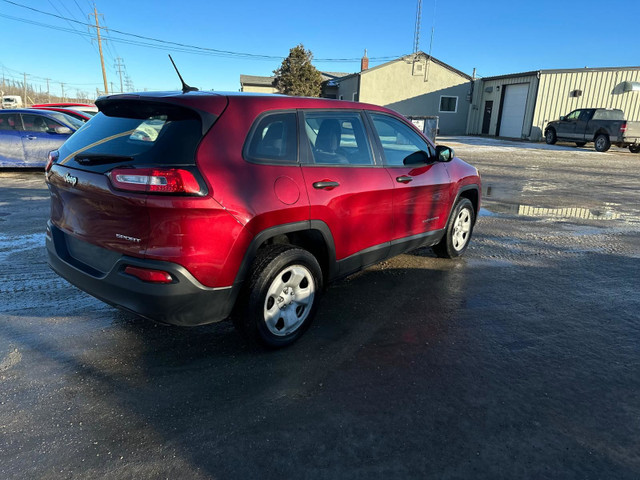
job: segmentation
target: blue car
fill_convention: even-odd
[[[0,111],[0,167],[45,167],[49,151],[57,149],[61,145],[77,130],[84,125],[84,123],[66,114],[52,111],[29,109],[6,109]]]

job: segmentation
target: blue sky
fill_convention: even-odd
[[[417,1],[413,0],[385,1],[380,0],[331,2],[279,1],[150,1],[96,0],[96,6],[110,29],[104,49],[108,80],[119,90],[120,81],[114,68],[115,58],[121,57],[136,90],[178,89],[179,84],[166,54],[171,53],[187,82],[202,89],[238,91],[240,74],[271,75],[291,48],[301,42],[317,59],[360,59],[366,47],[372,67],[383,60],[412,52]],[[541,69],[640,65],[640,1],[609,3],[598,1],[467,1],[423,0],[420,49],[429,52],[431,29],[434,24],[433,56],[470,75],[475,66],[479,75],[489,76]],[[46,78],[51,78],[51,91],[60,94],[60,82],[66,82],[65,91],[83,90],[95,94],[96,86],[102,90],[102,77],[96,43],[85,37],[88,27],[32,11],[15,4],[23,5],[85,23],[94,3],[87,0],[0,0],[0,74],[22,80],[22,72],[29,73],[28,82],[44,87]],[[174,47],[119,34],[112,30],[205,48],[277,57],[268,59],[213,55],[204,50],[199,53],[176,51]],[[315,61],[319,70],[351,73],[359,70],[359,60],[347,62]],[[153,48],[118,41],[152,43]]]

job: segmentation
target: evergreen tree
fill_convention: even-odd
[[[319,71],[311,64],[312,56],[311,51],[306,50],[302,44],[300,44],[291,49],[288,57],[284,59],[280,67],[274,71],[275,77],[275,86],[281,92],[287,95],[298,96],[319,97],[321,93],[321,89],[322,77]]]

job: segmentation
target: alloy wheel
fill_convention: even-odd
[[[469,239],[471,228],[471,222],[472,214],[468,208],[462,208],[455,219],[453,227],[452,244],[455,250],[458,251],[462,250],[466,245]]]

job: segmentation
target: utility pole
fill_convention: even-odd
[[[117,68],[120,80],[120,92],[123,93],[123,81],[122,76],[123,72],[122,68],[124,67],[123,59],[120,57],[115,58],[116,62],[114,65],[114,68]]]
[[[23,105],[27,106],[26,105],[27,99],[27,74],[25,73],[23,73],[24,78],[23,85],[23,93],[24,91],[23,98]]]
[[[62,82],[60,82],[62,94],[62,99],[63,103],[65,99],[64,86],[65,84]]]
[[[48,78],[46,78],[47,86],[47,103],[51,103],[50,98],[50,92],[49,83],[50,79]]]
[[[101,39],[100,31],[100,27],[98,19],[99,14],[97,13],[97,9],[94,2],[94,13],[88,15],[89,17],[93,15],[95,19],[96,27],[95,25],[96,30],[101,64],[103,77],[105,91],[105,95],[109,93],[107,82],[106,72],[104,62]]]
[[[125,87],[126,87],[128,92],[132,92],[134,89],[133,82],[129,76],[125,74]]]

